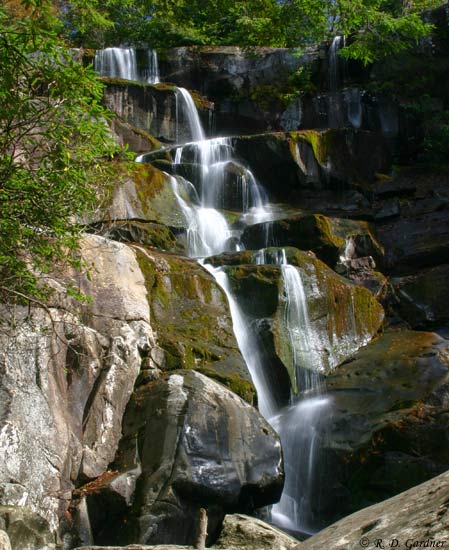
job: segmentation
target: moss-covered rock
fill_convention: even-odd
[[[358,349],[369,341],[378,332],[383,320],[383,309],[371,293],[366,289],[353,285],[330,269],[312,254],[292,248],[285,248],[284,253],[289,265],[297,267],[306,298],[311,331],[314,335],[313,352],[298,352],[291,340],[287,319],[290,305],[287,301],[286,274],[279,265],[268,265],[274,257],[279,254],[279,249],[267,249],[262,260],[260,252],[249,251],[218,256],[205,260],[215,265],[225,265],[232,289],[245,313],[255,319],[272,319],[264,324],[259,321],[258,326],[271,334],[262,337],[269,342],[289,373],[293,390],[297,391],[295,373],[294,354],[302,367],[327,373],[349,357]],[[310,364],[312,358],[315,364]]]
[[[115,180],[108,203],[87,221],[91,223],[131,220],[154,222],[174,228],[185,228],[186,221],[179,207],[170,176],[148,164],[138,163],[122,163],[115,166]],[[179,193],[188,192],[180,188]]]
[[[384,250],[375,237],[373,230],[368,222],[338,218],[330,218],[320,214],[298,214],[288,218],[279,219],[272,222],[264,222],[247,227],[242,236],[242,240],[247,249],[257,249],[268,246],[276,246],[280,243],[286,246],[292,246],[304,250],[312,250],[319,258],[333,268],[340,256],[345,254],[346,243],[351,239],[352,257],[373,256],[377,262],[382,261]]]
[[[182,368],[194,369],[225,384],[232,390],[251,403],[255,400],[255,392],[251,379],[237,345],[234,334],[226,297],[211,275],[194,260],[137,247],[138,262],[145,277],[149,299],[151,323],[157,332],[159,345],[164,351],[163,370],[170,370]]]

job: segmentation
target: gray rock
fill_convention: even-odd
[[[60,519],[68,508],[74,483],[101,475],[113,459],[120,439],[122,417],[142,362],[142,356],[150,351],[155,339],[149,324],[149,312],[144,281],[133,251],[127,246],[91,236],[82,242],[82,254],[90,270],[90,276],[72,274],[72,282],[95,300],[92,305],[81,305],[72,301],[66,296],[64,282],[54,283],[56,291],[47,310],[36,308],[18,308],[15,314],[15,330],[11,333],[5,324],[0,336],[1,346],[0,367],[2,374],[0,393],[0,502],[5,505],[26,506],[47,520],[53,532],[58,528]]]
[[[27,508],[18,506],[0,506],[0,526],[4,530],[0,530],[0,550],[55,550],[56,546],[55,535],[50,532],[49,524],[41,517]]]
[[[163,141],[180,143],[190,141],[192,137],[189,124],[180,98],[175,86],[166,84],[154,85],[133,84],[126,81],[121,82],[112,79],[105,89],[104,98],[105,105],[127,123],[150,134]],[[209,119],[209,113],[213,111],[213,104],[202,98],[197,103],[200,112],[204,117],[206,123]]]
[[[193,371],[178,371],[136,390],[131,400],[124,418],[123,439],[116,468],[120,470],[126,464],[128,468],[137,462],[143,471],[137,482],[137,498],[126,519],[129,530],[113,533],[114,527],[110,525],[108,511],[104,511],[104,525],[93,526],[95,538],[103,544],[116,543],[121,535],[127,540],[119,542],[162,543],[193,543],[200,507],[208,508],[209,534],[213,537],[225,512],[240,509],[251,510],[275,501],[279,498],[283,483],[280,445],[276,434],[257,411],[223,386]]]
[[[378,540],[385,548],[390,547],[404,548],[408,544],[407,548],[418,547],[437,547],[430,542],[426,545],[425,541],[441,542],[438,547],[443,548],[449,544],[449,473],[447,472],[435,478],[385,501],[362,510],[343,519],[327,528],[298,546],[298,550],[321,550],[326,547],[335,550],[344,550],[363,547],[374,548]]]
[[[240,514],[226,515],[223,524],[223,529],[219,538],[212,548],[227,550],[237,549],[242,550],[294,550],[298,545],[297,539],[293,538],[274,527],[259,519]]]

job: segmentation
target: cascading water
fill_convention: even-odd
[[[286,477],[285,489],[280,502],[271,509],[273,522],[294,532],[311,533],[315,525],[315,503],[319,493],[317,488],[320,475],[319,453],[322,421],[329,409],[329,399],[323,395],[321,379],[317,372],[319,356],[314,350],[318,347],[317,338],[309,321],[306,296],[299,269],[287,263],[285,249],[260,250],[255,256],[254,263],[279,265],[284,291],[280,299],[284,304],[286,326],[295,368],[296,384],[299,389],[297,398],[292,395],[290,406],[281,409],[281,401],[276,394],[277,383],[269,369],[254,325],[242,310],[232,291],[225,267],[215,268],[204,262],[204,257],[242,248],[239,240],[243,226],[272,219],[273,212],[265,194],[249,169],[241,164],[236,157],[231,138],[204,139],[204,133],[193,101],[187,90],[179,88],[178,92],[183,105],[193,141],[179,147],[172,153],[175,171],[186,163],[199,167],[197,181],[192,184],[179,175],[170,177],[173,190],[187,223],[187,242],[189,255],[198,258],[200,262],[215,278],[228,297],[236,338],[257,390],[260,411],[279,433],[284,449]],[[223,214],[218,209],[238,211],[240,230],[232,230]],[[226,195],[229,188],[233,188],[232,198]]]
[[[94,68],[101,76],[109,78],[118,78],[133,81],[141,81],[153,84],[160,82],[157,55],[156,50],[148,50],[147,55],[147,64],[139,75],[136,50],[130,47],[124,48],[113,47],[101,50],[97,50],[95,54]]]
[[[146,81],[151,84],[155,84],[160,83],[159,70],[157,54],[156,50],[149,49],[147,53],[148,68],[143,70],[143,75]]]

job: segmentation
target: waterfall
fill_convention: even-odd
[[[156,50],[150,49],[147,53],[148,69],[144,70],[144,76],[146,77],[146,81],[151,84],[155,84],[160,83],[159,70],[157,54]]]
[[[289,406],[282,408],[282,401],[276,393],[280,385],[265,358],[254,321],[245,314],[233,293],[225,267],[214,267],[203,260],[208,256],[219,254],[225,251],[241,250],[240,237],[244,226],[263,221],[272,221],[274,213],[266,195],[249,168],[241,163],[235,153],[231,138],[220,137],[206,140],[195,105],[187,90],[179,88],[178,112],[186,118],[193,141],[179,146],[171,152],[176,175],[170,177],[171,185],[185,219],[188,254],[198,259],[201,265],[211,273],[228,298],[235,336],[257,391],[260,412],[279,433],[284,451],[286,477],[285,488],[280,502],[272,508],[271,516],[274,523],[295,532],[310,533],[316,528],[315,511],[322,472],[320,458],[322,423],[329,410],[329,398],[324,395],[319,369],[319,355],[316,351],[320,344],[310,322],[305,290],[300,269],[288,264],[286,251],[282,249],[263,249],[254,254],[254,264],[273,264],[279,267],[283,290],[279,300],[284,309],[284,319],[295,370],[296,386],[292,392]],[[197,181],[189,182],[179,175],[184,164],[199,166]],[[231,229],[224,215],[218,210],[231,210],[238,215],[238,229]]]
[[[341,76],[344,68],[344,61],[338,56],[338,51],[345,46],[345,36],[335,36],[328,51],[329,77],[329,89],[330,91],[329,98],[328,119],[329,127],[336,128],[344,126],[342,107],[342,98],[339,92],[342,84],[342,80]]]
[[[328,57],[329,61],[329,87],[331,92],[334,93],[338,90],[341,85],[341,61],[338,55],[338,51],[345,46],[345,36],[335,36],[332,41],[331,45],[329,49]]]
[[[147,66],[143,68],[142,73],[139,75],[137,60],[136,50],[130,47],[126,48],[113,47],[101,50],[97,50],[95,54],[94,67],[100,76],[111,78],[118,78],[133,81],[141,81],[153,84],[160,82],[157,55],[156,50],[148,50],[147,55]]]
[[[134,81],[139,81],[138,75],[136,53],[134,48],[121,48],[114,47],[96,51],[94,66],[96,71],[102,76],[110,78],[119,78]]]
[[[186,89],[181,87],[182,88],[176,88],[177,112],[177,120],[180,113],[180,111],[187,120],[191,134],[191,141],[205,141],[205,134],[195,105],[192,96]]]

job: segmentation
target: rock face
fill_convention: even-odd
[[[328,373],[337,365],[352,355],[357,349],[365,344],[375,335],[383,320],[383,309],[370,292],[362,288],[355,286],[336,274],[311,254],[292,248],[284,248],[289,265],[297,267],[304,289],[312,333],[314,334],[314,349],[317,355],[315,367],[319,372]],[[255,324],[267,350],[271,349],[275,369],[279,367],[275,359],[280,360],[289,373],[294,391],[296,391],[295,370],[293,359],[295,352],[290,341],[286,310],[286,282],[281,267],[270,264],[270,256],[275,257],[280,249],[265,249],[264,258],[258,262],[258,253],[248,252],[222,255],[205,260],[216,266],[225,265],[232,291],[239,301],[246,315],[255,320]],[[302,366],[309,368],[307,361]]]
[[[200,506],[207,508],[209,519],[209,535],[213,537],[225,511],[249,510],[268,504],[279,498],[283,483],[280,445],[274,431],[255,410],[223,386],[193,371],[178,371],[137,389],[132,398],[124,419],[122,444],[114,467],[120,471],[128,471],[137,468],[143,472],[137,480],[135,503],[125,511],[125,528],[120,522],[119,516],[111,527],[111,514],[107,508],[99,512],[95,495],[87,500],[88,507],[93,506],[94,514],[101,515],[92,526],[98,542],[109,544],[116,542],[165,543],[193,543]]]
[[[114,457],[120,436],[123,413],[141,366],[142,358],[153,345],[153,333],[150,326],[144,281],[133,252],[126,246],[97,237],[88,237],[83,244],[83,257],[91,267],[91,278],[78,281],[84,291],[94,297],[93,306],[78,314],[75,307],[64,299],[58,303],[58,294],[48,309],[33,309],[29,315],[26,307],[16,312],[18,324],[12,338],[7,331],[2,331],[2,407],[0,435],[1,461],[0,487],[3,504],[26,506],[46,519],[53,531],[57,529],[60,517],[68,508],[74,483],[101,475]],[[73,314],[64,309],[70,305]]]
[[[400,494],[386,501],[364,509],[334,524],[308,540],[298,545],[298,550],[318,550],[324,548],[332,548],[336,550],[345,550],[349,548],[364,546],[368,548],[373,548],[378,540],[383,545],[393,544],[399,547],[425,547],[427,541],[427,546],[432,548],[432,541],[446,544],[449,531],[449,512],[448,508],[449,492],[449,474],[445,473],[414,488]]]
[[[164,142],[186,142],[192,139],[185,106],[180,95],[175,86],[163,84],[149,85],[124,81],[110,80],[104,95],[104,103],[110,110],[118,115],[123,121],[149,133]],[[198,107],[201,111],[205,122],[204,126],[208,128],[212,120],[213,104],[196,95]]]
[[[164,52],[160,60],[161,71],[167,81],[198,90],[216,103],[216,129],[222,135],[242,134],[267,129],[281,129],[282,116],[286,108],[285,101],[273,101],[273,97],[279,96],[288,89],[288,77],[301,67],[317,63],[324,56],[324,50],[311,48],[300,55],[294,50],[278,48],[255,48],[249,53],[240,47],[198,47],[174,48]]]
[[[327,449],[334,487],[333,492],[338,501],[338,514],[343,515],[398,493],[449,469],[449,463],[445,449],[448,435],[449,393],[449,346],[446,340],[433,333],[405,331],[387,333],[359,351],[353,359],[338,367],[326,380],[327,388],[333,403],[332,416],[327,427]],[[331,504],[329,510],[335,509]]]

